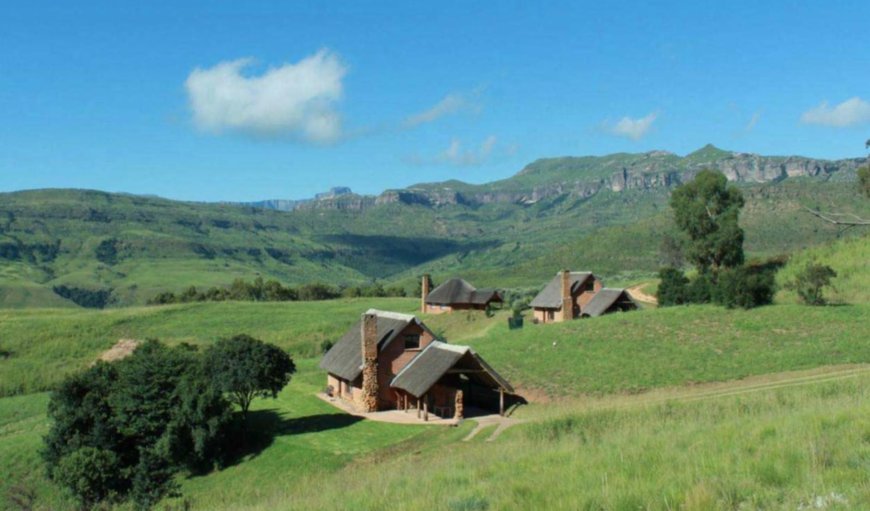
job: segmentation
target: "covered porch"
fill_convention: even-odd
[[[451,345],[437,341],[432,343],[391,381],[391,389],[396,393],[396,409],[406,413],[412,413],[424,421],[430,421],[430,416],[446,419],[460,420],[467,417],[497,413],[503,416],[507,407],[513,402],[513,388],[478,355],[469,347]]]

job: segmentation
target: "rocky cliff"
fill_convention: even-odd
[[[437,184],[426,184],[398,190],[388,190],[377,196],[364,196],[352,194],[348,188],[337,194],[324,194],[315,199],[295,204],[293,209],[322,209],[361,210],[373,206],[397,203],[435,207],[455,205],[475,206],[492,203],[532,204],[538,201],[563,195],[581,198],[587,198],[601,191],[649,190],[673,187],[692,179],[700,170],[709,168],[720,171],[731,181],[742,183],[777,182],[786,179],[800,177],[823,179],[837,178],[852,179],[857,168],[868,163],[867,157],[831,161],[796,156],[782,157],[725,151],[709,145],[682,158],[664,150],[638,154],[618,154],[599,157],[568,157],[537,160],[509,179],[481,185],[472,185],[456,181]]]

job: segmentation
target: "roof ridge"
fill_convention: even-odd
[[[371,308],[366,311],[366,314],[373,314],[377,316],[386,318],[393,319],[408,321],[412,321],[417,319],[415,315],[396,312],[390,311],[385,311]]]

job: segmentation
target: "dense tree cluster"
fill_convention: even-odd
[[[72,286],[62,285],[53,286],[54,293],[61,297],[69,300],[82,307],[89,308],[96,308],[100,309],[104,308],[111,302],[112,294],[112,289],[89,289]]]
[[[201,471],[221,463],[233,442],[231,405],[240,389],[252,396],[274,395],[287,384],[295,368],[289,356],[278,348],[246,336],[238,336],[235,340],[221,341],[200,353],[195,347],[185,344],[169,347],[155,340],[145,342],[130,356],[114,363],[100,362],[86,370],[71,376],[52,394],[48,412],[52,424],[42,453],[51,479],[71,492],[85,509],[102,502],[132,501],[137,508],[146,509],[177,490],[172,477],[181,470]],[[224,381],[227,374],[235,374],[235,379]],[[214,367],[217,360],[224,361],[218,368]]]
[[[367,285],[338,288],[323,283],[315,283],[294,287],[285,286],[275,280],[264,281],[260,276],[250,282],[238,278],[226,287],[211,287],[202,291],[192,285],[181,293],[163,292],[146,301],[151,305],[212,301],[308,301],[332,299],[342,297],[364,297],[405,296],[405,289],[398,287],[384,288],[379,282]]]
[[[675,189],[670,200],[676,226],[682,237],[671,237],[664,243],[669,253],[682,252],[695,267],[696,275],[690,279],[678,268],[672,266],[661,269],[658,296],[659,304],[664,306],[691,303],[717,303],[730,308],[735,307],[750,308],[771,303],[775,292],[774,275],[779,264],[744,265],[743,241],[745,235],[739,225],[739,213],[744,204],[742,193],[734,185],[729,185],[725,176],[718,172],[703,169],[694,180]],[[681,259],[669,254],[668,260],[677,261]],[[681,245],[681,251],[677,250],[676,244]]]

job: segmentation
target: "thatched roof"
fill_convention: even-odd
[[[362,369],[361,320],[354,324],[324,356],[320,363],[320,367],[330,373],[352,382],[360,375]],[[428,328],[413,315],[369,309],[366,314],[373,314],[377,316],[377,330],[379,351],[389,345],[408,325],[415,323],[428,332]]]
[[[625,289],[604,288],[600,290],[582,310],[582,316],[598,317],[608,311],[615,304],[620,303],[631,308],[637,308],[636,304],[630,295]]]
[[[530,307],[537,308],[561,309],[562,301],[562,275],[560,271],[530,303]],[[572,295],[575,294],[579,287],[583,285],[588,278],[595,278],[591,272],[570,272]]]
[[[495,289],[476,289],[468,282],[460,278],[451,278],[431,291],[426,298],[426,304],[443,305],[464,304],[485,305],[491,301],[501,301],[501,297]]]
[[[418,398],[423,395],[449,371],[453,370],[465,375],[471,380],[483,385],[494,388],[498,388],[513,393],[513,387],[497,373],[473,350],[467,346],[452,345],[439,341],[433,341],[395,376],[390,386],[394,388],[401,389]]]

